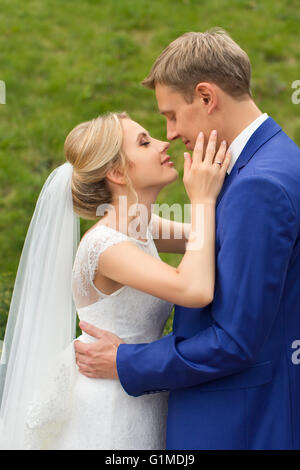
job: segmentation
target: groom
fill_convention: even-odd
[[[159,109],[167,121],[167,136],[169,140],[182,139],[188,150],[192,150],[198,133],[203,130],[207,140],[211,129],[217,129],[219,142],[224,139],[231,144],[232,159],[228,174],[217,202],[216,215],[216,258],[217,266],[214,302],[202,309],[175,306],[173,333],[149,344],[123,344],[116,336],[87,325],[81,325],[83,330],[99,339],[92,345],[76,343],[75,350],[80,371],[90,377],[118,378],[127,393],[135,397],[148,393],[170,390],[167,432],[167,449],[300,449],[300,364],[295,358],[295,348],[300,338],[300,150],[273,119],[260,111],[253,101],[250,89],[251,66],[247,55],[223,30],[212,30],[204,33],[187,33],[173,41],[157,59],[143,85],[155,90]]]

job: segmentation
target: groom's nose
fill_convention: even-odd
[[[179,136],[178,132],[176,131],[176,127],[172,125],[167,124],[167,138],[170,142],[170,140],[174,140],[178,138]]]

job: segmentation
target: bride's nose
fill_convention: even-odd
[[[162,153],[166,152],[169,148],[170,147],[170,143],[168,142],[162,142],[162,151],[161,151]]]

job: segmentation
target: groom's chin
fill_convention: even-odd
[[[187,141],[187,143],[185,145],[187,150],[194,150],[194,144],[189,141]]]

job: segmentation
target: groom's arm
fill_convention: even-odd
[[[220,250],[218,254],[218,281],[211,313],[214,321],[210,327],[187,339],[170,335],[150,344],[120,344],[117,353],[117,368],[120,381],[127,394],[138,396],[149,391],[168,390],[193,386],[238,372],[248,367],[255,362],[258,354],[271,329],[279,308],[289,262],[296,236],[296,215],[290,200],[282,187],[266,178],[253,176],[241,178],[226,192],[219,224]]]

